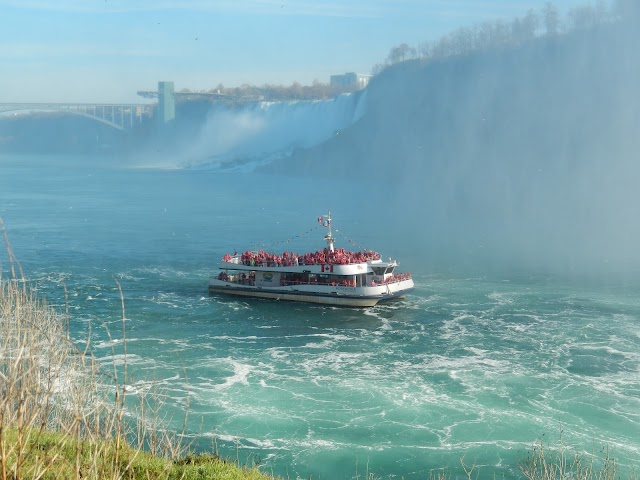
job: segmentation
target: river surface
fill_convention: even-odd
[[[181,430],[185,410],[189,410],[185,432],[194,449],[217,451],[241,462],[258,462],[264,471],[288,478],[351,479],[371,474],[378,478],[426,479],[443,467],[454,478],[464,476],[461,460],[483,478],[518,478],[518,467],[539,439],[589,453],[607,446],[623,470],[640,460],[640,281],[581,282],[542,274],[484,275],[428,268],[411,242],[406,242],[392,206],[369,185],[353,186],[337,180],[292,179],[276,176],[203,170],[132,169],[110,158],[4,156],[0,156],[0,212],[16,257],[33,285],[55,306],[63,310],[66,284],[73,336],[81,343],[91,330],[94,353],[105,362],[122,362],[122,311],[117,283],[125,296],[127,364],[131,395],[152,391],[166,400],[164,409],[170,429]],[[338,248],[374,250],[400,260],[400,271],[411,271],[417,288],[405,299],[367,309],[344,309],[282,302],[209,296],[206,283],[224,253],[260,248],[276,252],[322,249],[324,232],[315,220],[330,208],[333,214]],[[0,257],[4,276],[9,268],[4,251]]]

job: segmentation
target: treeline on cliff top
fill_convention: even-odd
[[[544,36],[553,37],[575,31],[588,29],[600,25],[625,21],[637,21],[640,17],[640,3],[635,0],[613,0],[610,4],[602,0],[598,0],[594,3],[571,7],[563,18],[558,7],[551,2],[546,2],[540,10],[530,9],[526,15],[510,20],[494,20],[459,28],[435,41],[425,41],[415,46],[404,43],[391,48],[387,57],[380,63],[373,66],[370,73],[375,76],[394,64],[417,59],[424,61],[435,60],[457,55],[463,55],[482,50],[504,47],[514,47],[525,43],[535,38]],[[330,98],[342,93],[353,92],[355,86],[336,86],[314,80],[311,85],[303,85],[295,81],[289,86],[267,84],[260,86],[245,84],[234,87],[226,87],[221,83],[214,87],[200,93],[219,93],[230,97],[259,99],[273,101],[323,99]],[[187,88],[183,88],[180,93],[199,93]]]
[[[470,26],[461,27],[435,41],[425,41],[415,46],[405,43],[392,47],[386,59],[372,68],[372,74],[377,75],[390,66],[404,61],[418,59],[424,61],[437,60],[451,56],[464,55],[490,49],[520,46],[538,37],[552,37],[577,31],[590,29],[600,25],[616,23],[637,23],[640,18],[640,3],[635,0],[613,0],[610,4],[602,0],[597,0],[595,3],[572,7],[563,18],[558,8],[552,2],[546,2],[539,11],[531,9],[523,17],[516,17],[510,21],[500,20],[488,21]]]

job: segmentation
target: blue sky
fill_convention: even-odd
[[[261,85],[267,83],[289,85],[295,81],[308,85],[315,79],[327,83],[331,74],[348,72],[369,73],[374,65],[383,61],[392,47],[404,42],[415,47],[425,41],[434,41],[456,28],[499,19],[509,20],[525,14],[529,9],[540,10],[546,1],[534,0],[208,0],[0,0],[0,102],[144,102],[135,92],[139,90],[156,90],[158,80],[173,80],[177,89],[206,90],[220,84],[230,87],[245,84]],[[590,4],[589,0],[557,0],[553,2],[563,14],[572,6]]]

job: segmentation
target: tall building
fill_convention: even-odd
[[[158,84],[158,119],[161,124],[165,124],[171,121],[175,118],[175,105],[174,82],[170,81],[160,81]]]
[[[357,74],[353,72],[349,72],[344,74],[338,75],[330,75],[330,85],[336,87],[343,87],[357,89],[361,89],[366,87],[372,75]]]

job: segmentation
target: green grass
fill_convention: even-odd
[[[260,472],[255,468],[243,468],[214,454],[187,455],[177,459],[162,458],[132,447],[124,442],[118,443],[114,439],[97,442],[82,441],[64,434],[36,430],[23,434],[29,454],[22,456],[22,464],[19,469],[21,478],[50,480],[63,479],[118,479],[129,480],[147,479],[188,480],[209,479],[232,480],[267,480],[273,478]],[[16,429],[11,429],[3,433],[8,454],[5,460],[6,464],[7,478],[17,478],[18,464],[17,446],[19,435]]]

